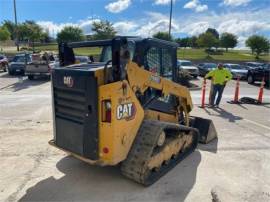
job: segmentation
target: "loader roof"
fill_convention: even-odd
[[[117,36],[112,39],[100,40],[87,41],[75,42],[71,42],[66,45],[71,48],[89,47],[102,46],[108,46],[112,45],[113,40],[124,38],[130,41],[141,42],[145,41],[158,43],[162,45],[169,46],[178,47],[178,44],[174,42],[164,40],[153,38],[143,38],[135,36]]]

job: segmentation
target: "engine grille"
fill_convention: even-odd
[[[85,115],[86,97],[85,93],[83,90],[75,89],[67,89],[54,87],[55,110],[55,112],[56,117],[62,118],[82,124],[83,124]]]
[[[53,99],[55,128],[54,130],[55,134],[54,138],[57,146],[66,150],[93,160],[98,160],[98,93],[97,79],[94,74],[94,72],[86,70],[66,68],[55,68],[52,72]],[[72,85],[66,85],[67,78],[70,80]]]

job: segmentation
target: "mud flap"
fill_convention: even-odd
[[[217,132],[215,127],[212,121],[212,120],[199,117],[191,117],[190,122],[190,126],[199,130],[200,134],[199,142],[202,143],[206,144],[215,139],[216,137],[217,139]]]

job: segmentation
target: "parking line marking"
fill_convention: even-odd
[[[264,125],[254,121],[247,119],[242,119],[250,123],[252,123],[256,125],[267,129],[270,130],[270,127]]]

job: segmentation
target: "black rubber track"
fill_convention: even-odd
[[[126,160],[122,162],[121,169],[123,175],[143,185],[148,186],[154,183],[186,157],[196,149],[198,143],[199,133],[197,129],[177,124],[171,123],[152,120],[144,120],[141,126],[135,139],[131,149]],[[184,135],[193,135],[193,141],[190,147],[189,147],[182,152],[175,158],[170,159],[169,164],[164,164],[160,167],[159,171],[152,171],[148,169],[147,164],[152,155],[153,151],[156,146],[158,138],[162,131],[169,131],[169,130],[186,133]]]

